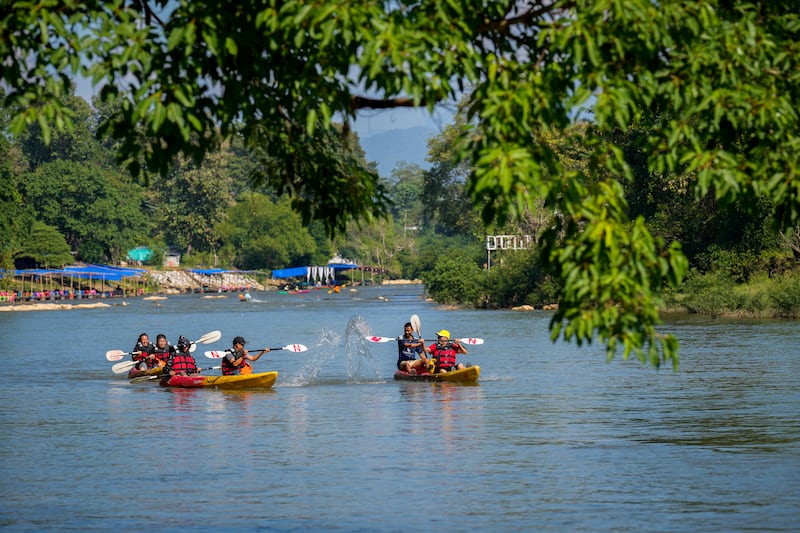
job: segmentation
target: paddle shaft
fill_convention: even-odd
[[[148,381],[152,381],[159,380],[163,378],[168,376],[170,374],[157,374],[159,375],[139,376],[131,379],[129,383],[138,383]],[[211,367],[201,368],[197,370],[200,372],[215,369],[221,369],[221,366],[215,366]]]

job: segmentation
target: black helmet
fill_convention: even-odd
[[[233,345],[240,344],[244,346],[247,342],[242,336],[238,336],[233,339]]]
[[[191,343],[185,336],[180,336],[177,345],[178,350],[182,351],[186,351],[190,349]]]

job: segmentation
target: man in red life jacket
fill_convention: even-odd
[[[443,373],[454,370],[459,370],[465,368],[463,364],[455,362],[457,354],[464,354],[468,353],[467,349],[458,339],[450,340],[450,332],[444,329],[437,332],[437,342],[433,344],[428,348],[432,359],[435,363],[434,372]]]
[[[170,355],[164,368],[164,372],[170,375],[188,375],[199,374],[199,370],[194,359],[189,350],[192,343],[184,336],[180,336],[176,347],[176,351]]]

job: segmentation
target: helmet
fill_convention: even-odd
[[[177,345],[178,350],[182,351],[186,351],[190,348],[191,344],[191,342],[184,336],[180,336]]]
[[[436,331],[436,335],[440,337],[446,337],[444,338],[450,339],[450,334],[449,330],[443,329],[437,332]]]
[[[236,336],[233,340],[233,345],[240,344],[244,346],[247,342],[242,336]]]

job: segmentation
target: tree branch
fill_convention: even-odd
[[[354,110],[361,109],[387,109],[403,107],[422,107],[426,105],[425,101],[415,102],[412,98],[400,97],[388,99],[376,99],[357,96],[352,96],[352,107]]]

